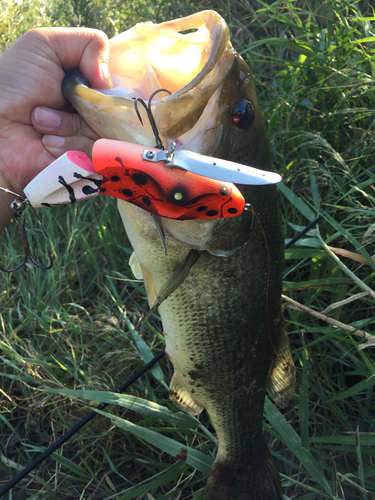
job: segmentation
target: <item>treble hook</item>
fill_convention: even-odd
[[[155,95],[160,92],[166,92],[170,95],[172,94],[169,90],[162,88],[152,93],[149,99],[147,105],[143,99],[138,97],[134,99],[134,105],[136,113],[143,127],[143,122],[138,109],[138,101],[145,108],[155,139],[156,143],[155,147],[159,149],[164,150],[164,148],[152,113],[151,106],[152,100]],[[151,214],[155,224],[157,230],[164,248],[165,255],[167,255],[167,247],[166,245],[164,229],[161,217]]]
[[[0,265],[0,270],[10,273],[18,270],[25,264],[28,258],[39,268],[45,270],[51,269],[53,265],[53,260],[49,249],[47,249],[49,260],[48,266],[44,266],[37,261],[38,255],[38,248],[33,234],[31,237],[34,250],[32,255],[27,237],[25,226],[26,223],[25,218],[22,213],[27,204],[31,208],[47,240],[48,236],[43,227],[41,222],[38,217],[35,210],[28,199],[24,199],[19,195],[7,189],[0,187],[0,190],[13,195],[17,197],[10,205],[13,211],[13,218],[19,229],[24,250],[24,259],[19,265],[12,269],[6,269]]]
[[[145,108],[155,139],[156,143],[155,147],[164,151],[164,147],[161,140],[154,118],[152,114],[151,105],[152,100],[155,95],[160,92],[166,92],[170,95],[172,94],[169,90],[162,88],[152,93],[146,105],[145,101],[141,98],[137,97],[134,101],[135,110],[140,121],[143,126],[143,122],[138,109],[138,101]]]

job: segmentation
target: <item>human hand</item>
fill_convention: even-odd
[[[69,112],[72,108],[61,93],[61,84],[66,70],[78,66],[82,74],[92,83],[95,88],[102,89],[111,87],[107,64],[108,56],[108,42],[105,34],[97,30],[81,28],[39,28],[26,33],[0,56],[0,187],[7,188],[21,195],[25,186],[41,171],[63,152],[60,145],[56,149],[56,141],[64,139],[53,138],[54,124],[59,123],[59,134],[69,130],[70,137],[65,138],[65,149],[74,149],[89,152],[93,141],[99,138],[78,114]],[[12,214],[9,204],[13,199],[0,191],[0,231]]]

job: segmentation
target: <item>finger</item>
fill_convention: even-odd
[[[88,138],[94,141],[100,138],[94,131],[83,119],[79,114],[60,111],[41,106],[39,106],[33,110],[31,117],[32,124],[35,129],[42,134],[64,136],[79,136]]]
[[[45,149],[55,157],[57,158],[62,155],[68,151],[80,151],[85,152],[91,159],[93,145],[95,141],[86,137],[81,137],[75,136],[69,137],[65,137],[54,135],[45,135],[41,138]]]
[[[90,82],[93,87],[99,89],[112,88],[112,84],[108,69],[108,61],[109,49],[107,36],[99,30],[83,28],[37,28],[29,32],[29,36],[35,38],[39,48],[39,52],[45,52],[52,59],[59,63],[62,69],[67,70],[79,66],[81,72]],[[41,41],[44,46],[40,46]]]

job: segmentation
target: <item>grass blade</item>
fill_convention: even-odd
[[[145,416],[151,416],[164,421],[189,428],[193,428],[198,426],[198,422],[190,415],[180,412],[174,413],[167,408],[151,401],[127,394],[120,394],[112,392],[85,390],[70,390],[48,389],[48,392],[55,394],[62,394],[66,396],[77,398],[81,398],[97,402],[117,405],[137,412]]]
[[[280,412],[272,402],[266,397],[265,406],[265,414],[267,418],[284,443],[295,455],[314,480],[319,484],[320,488],[333,498],[332,490],[324,475],[320,466],[310,451],[303,447],[300,438],[293,428],[288,424]]]
[[[202,472],[208,474],[211,468],[213,461],[212,457],[210,457],[199,451],[183,445],[175,440],[147,428],[139,426],[131,422],[111,414],[98,410],[94,410],[110,419],[116,424],[116,425],[155,446],[159,449],[175,457],[182,454],[185,448],[187,454],[186,463],[192,466]]]

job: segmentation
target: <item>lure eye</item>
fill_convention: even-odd
[[[189,194],[185,187],[179,184],[175,186],[175,187],[171,193],[171,195],[170,202],[171,202],[176,206],[183,206],[190,198]]]
[[[255,117],[255,110],[253,104],[249,101],[244,99],[237,104],[234,109],[232,115],[232,119],[236,127],[242,129],[249,129],[252,125],[254,121]]]

